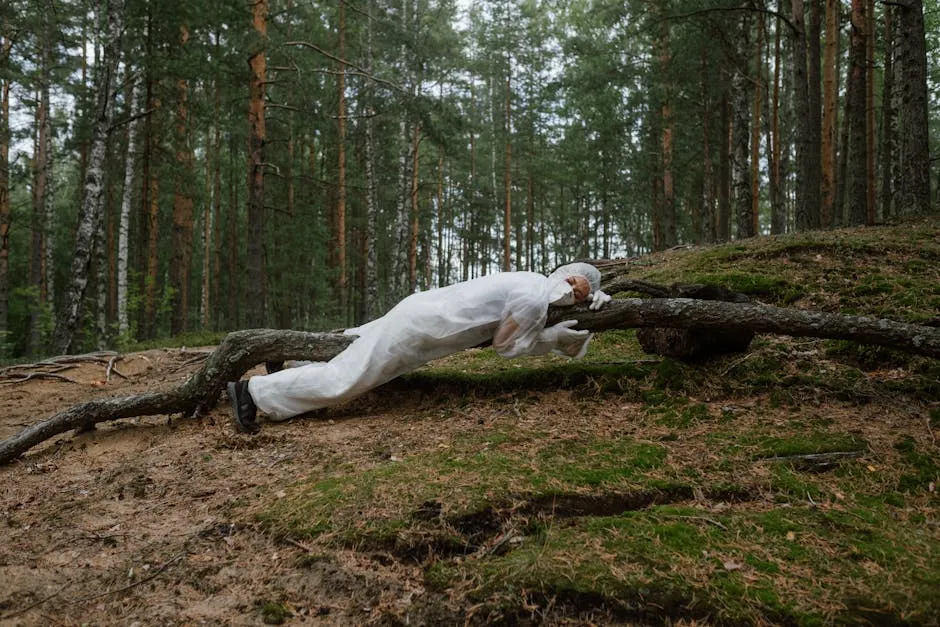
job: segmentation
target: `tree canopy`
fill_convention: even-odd
[[[304,3],[287,0],[193,2],[175,6],[150,0],[62,1],[6,0],[0,29],[0,355],[16,357],[62,350],[78,351],[166,335],[257,326],[321,330],[374,318],[412,291],[502,270],[546,270],[570,259],[625,257],[686,243],[704,243],[809,229],[880,222],[937,211],[937,109],[939,7],[936,0],[875,3],[868,0],[720,0],[677,2],[590,0],[368,0]]]

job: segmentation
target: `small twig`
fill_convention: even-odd
[[[314,552],[312,548],[294,539],[290,538],[286,538],[285,541],[290,544],[295,546],[295,547],[299,548],[309,554]]]
[[[109,360],[108,365],[106,371],[106,381],[110,382],[111,373],[112,371],[117,375],[126,380],[128,378],[118,371],[114,366],[114,362],[122,357],[119,355],[115,355]]]
[[[33,372],[35,373],[30,373],[18,379],[11,379],[3,381],[0,381],[0,385],[5,384],[12,384],[25,382],[35,378],[42,379],[56,379],[65,381],[70,383],[77,384],[80,382],[61,375],[51,373]]]
[[[762,458],[762,461],[803,461],[815,463],[824,463],[847,458],[856,458],[865,454],[866,450],[855,450],[853,451],[839,451],[823,453],[802,454],[798,454],[768,457]]]
[[[930,423],[931,419],[928,415],[924,420],[927,431],[930,436],[933,443],[935,445],[937,444],[937,440],[931,428]]]
[[[728,372],[736,367],[757,353],[750,352],[738,359],[737,359],[727,366],[720,374],[720,376],[724,376],[728,374]]]
[[[675,518],[702,521],[713,525],[727,531],[727,527],[722,523],[714,519],[702,516],[671,514],[659,514],[655,517]]]
[[[187,553],[185,550],[165,563],[159,568],[148,576],[118,589],[106,591],[90,596],[70,601],[69,604],[75,604],[82,603],[112,594],[117,594],[131,589],[155,578],[168,568],[173,563],[183,558]]]
[[[0,617],[0,620],[5,621],[20,615],[24,614],[33,609],[43,604],[59,595],[74,583],[73,581],[69,581],[61,587],[55,592],[25,607]]]

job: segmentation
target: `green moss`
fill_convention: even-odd
[[[274,602],[265,601],[260,604],[260,612],[263,624],[272,625],[281,625],[294,615],[285,605]]]
[[[912,494],[926,490],[932,484],[936,486],[940,481],[940,460],[937,456],[919,450],[914,440],[908,437],[899,441],[894,447],[901,453],[902,459],[907,466],[904,473],[898,479],[897,488],[899,492]]]
[[[758,440],[759,452],[755,454],[755,458],[781,457],[836,452],[850,452],[866,450],[868,443],[863,439],[850,434],[833,434],[822,432],[812,432],[805,435],[786,437],[763,437]]]

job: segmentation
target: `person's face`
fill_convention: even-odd
[[[572,276],[565,279],[567,283],[572,286],[572,290],[576,304],[584,301],[589,295],[591,291],[589,282],[585,277],[579,276]]]

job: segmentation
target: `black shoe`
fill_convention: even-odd
[[[265,364],[266,373],[270,374],[281,371],[284,367],[284,361],[266,361]]]
[[[248,381],[228,382],[227,387],[228,396],[231,402],[233,413],[233,425],[237,431],[252,434],[257,433],[262,429],[256,420],[257,408],[252,399],[248,390]]]

